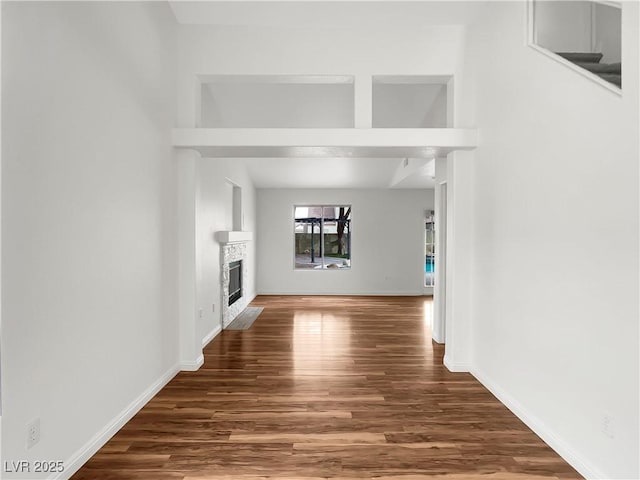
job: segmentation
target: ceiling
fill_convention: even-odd
[[[361,1],[326,0],[322,1],[305,0],[289,1],[272,1],[268,0],[248,1],[241,0],[225,1],[188,1],[175,0],[169,2],[178,23],[227,26],[250,25],[270,27],[326,27],[337,28],[355,25],[376,26],[401,25],[411,28],[421,28],[438,25],[465,25],[473,23],[484,2],[478,1],[402,1],[393,0]]]
[[[248,172],[257,188],[416,188],[434,188],[434,181],[429,172],[420,172],[402,179],[392,184],[397,171],[404,164],[404,159],[372,158],[250,158],[242,160],[246,163]]]

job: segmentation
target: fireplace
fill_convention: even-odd
[[[222,326],[224,330],[246,307],[250,298],[246,290],[250,285],[246,283],[250,277],[247,269],[249,266],[247,259],[247,241],[236,241],[223,243],[220,250],[221,290],[221,306]]]
[[[237,261],[231,262],[229,264],[229,294],[228,305],[230,306],[242,297],[242,259]]]

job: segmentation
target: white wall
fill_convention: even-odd
[[[433,307],[434,319],[432,331],[432,337],[438,343],[445,344],[445,332],[446,323],[445,319],[446,311],[445,305],[446,291],[446,282],[447,266],[446,262],[447,240],[446,236],[447,218],[447,202],[446,198],[447,188],[447,158],[436,158],[435,164],[434,213],[436,240],[434,261],[437,266],[434,273],[435,277],[435,281],[433,289],[434,301]]]
[[[639,137],[638,104],[638,3],[623,3],[623,45],[624,85],[622,97],[524,45],[525,3],[491,3],[481,29],[470,38],[470,56],[489,51],[509,67],[496,70],[490,62],[478,61],[477,115],[483,145],[476,150],[473,217],[475,221],[473,357],[474,373],[524,418],[540,435],[586,475],[592,478],[638,478],[639,423],[638,292]],[[613,419],[612,439],[602,431],[605,414]]]
[[[595,27],[593,34],[594,35],[595,51],[603,53],[602,63],[609,63],[620,62],[621,58],[621,9],[612,6],[600,4],[593,5],[593,11]]]
[[[537,44],[554,52],[591,52],[592,13],[590,1],[558,0],[552,1],[535,0],[535,23]]]
[[[473,240],[473,225],[474,187],[473,183],[474,153],[466,151],[449,153],[446,163],[447,196],[446,249],[446,305],[445,350],[444,363],[450,371],[470,371],[473,345],[471,341],[473,306],[473,287],[472,267],[474,245]]]
[[[233,74],[261,75],[272,74],[294,75],[321,74],[355,75],[356,101],[356,122],[368,113],[361,110],[368,105],[370,118],[372,75],[450,75],[462,72],[464,67],[461,63],[464,45],[464,26],[429,26],[407,29],[405,24],[389,22],[385,29],[356,23],[347,27],[310,27],[304,28],[284,27],[180,25],[178,37],[179,59],[178,79],[179,109],[177,127],[194,127],[200,115],[198,106],[201,94],[197,75]]]
[[[346,128],[354,126],[354,106],[353,84],[271,83],[248,82],[232,83],[221,82],[204,84],[202,94],[201,127],[230,127],[245,128],[258,127],[281,128],[289,127],[300,128]]]
[[[202,341],[198,331],[197,288],[198,284],[197,271],[198,259],[197,212],[200,156],[199,152],[189,149],[175,149],[175,155],[177,184],[178,244],[178,279],[179,341],[180,345],[179,360],[181,370],[195,371],[205,362],[202,350]]]
[[[356,84],[355,116],[356,126],[366,126],[367,117],[371,121],[371,92],[373,75],[458,75],[459,87],[464,84],[463,50],[465,34],[463,26],[437,26],[425,24],[419,27],[406,28],[406,21],[386,16],[376,25],[362,24],[360,16],[352,23],[339,26],[329,21],[326,26],[313,25],[296,27],[288,26],[269,27],[265,26],[224,26],[180,25],[179,30],[178,127],[196,126],[201,114],[199,104],[202,90],[196,76],[227,74],[262,75],[276,74],[287,75],[327,74],[354,75]],[[412,284],[412,292],[424,293],[422,270],[416,270],[421,282]],[[384,282],[375,286],[375,291],[388,291],[391,287]],[[449,92],[452,100],[461,88]],[[442,4],[442,12],[455,7]],[[453,108],[463,103],[451,100]],[[455,125],[463,128],[466,123],[462,120]],[[291,267],[292,259],[287,257],[286,266]],[[370,284],[361,290],[372,290]],[[396,12],[400,19],[403,12]]]
[[[67,470],[80,465],[72,463],[93,438],[99,443],[121,413],[176,372],[177,351],[175,170],[169,134],[174,121],[175,90],[174,75],[175,48],[174,21],[168,6],[160,3],[4,3],[2,7],[2,137],[2,390],[3,394],[2,461],[64,460]],[[26,425],[37,417],[41,422],[41,440],[32,449],[26,450]],[[33,472],[20,478],[38,478]]]
[[[203,316],[198,321],[198,337],[203,340],[208,340],[220,329],[222,309],[221,301],[220,246],[214,232],[233,230],[232,203],[232,185],[227,179],[242,188],[242,206],[244,221],[244,231],[256,232],[256,191],[241,159],[206,159],[199,159],[197,218],[197,309],[202,309]],[[243,295],[252,300],[256,293],[256,241],[251,241],[248,246],[246,267],[249,277],[243,279]],[[215,303],[215,313],[211,307]]]
[[[417,128],[445,128],[447,124],[447,91],[446,84],[407,84],[373,83],[373,128],[392,128],[396,127]]]
[[[425,210],[433,210],[433,190],[354,190],[324,189],[292,190],[257,189],[257,224],[258,294],[375,294],[420,295],[424,292]],[[313,271],[307,270],[294,270],[293,205],[318,205],[323,204],[352,205],[352,252],[351,269]]]

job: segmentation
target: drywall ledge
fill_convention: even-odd
[[[172,131],[172,142],[174,147],[194,149],[200,152],[203,157],[266,157],[295,156],[304,157],[349,156],[363,155],[365,157],[390,157],[401,156],[424,158],[443,157],[454,150],[473,150],[477,145],[477,129],[439,128],[342,128],[338,129],[252,128],[179,128]]]

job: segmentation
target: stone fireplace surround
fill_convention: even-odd
[[[247,263],[247,242],[238,242],[222,244],[220,249],[221,255],[221,281],[222,329],[226,328],[235,318],[235,317],[245,309],[248,303],[248,298],[246,290],[246,281],[248,277]],[[230,306],[228,305],[229,301],[229,264],[242,259],[242,268],[243,288],[242,297]]]

